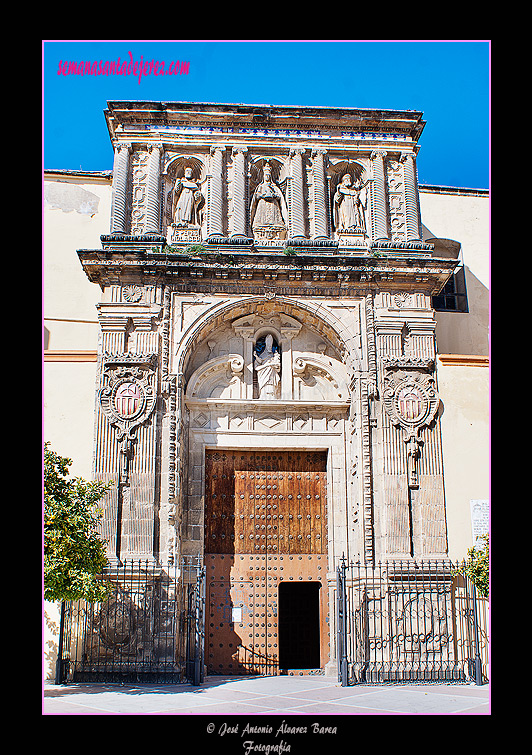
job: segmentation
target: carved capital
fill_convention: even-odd
[[[409,159],[413,161],[414,161],[416,155],[412,152],[402,152],[400,155],[399,162],[404,163]]]
[[[123,151],[128,153],[131,151],[132,147],[132,143],[128,142],[120,142],[122,141],[113,140],[113,145],[115,149],[119,153]]]

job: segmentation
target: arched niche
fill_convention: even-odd
[[[185,176],[185,171],[188,167],[192,172],[192,180],[198,184],[201,189],[206,180],[207,169],[205,163],[197,156],[186,154],[181,154],[170,157],[162,174],[163,186],[164,212],[165,224],[169,226],[172,222],[173,193],[176,180]]]
[[[183,384],[186,385],[194,371],[211,358],[211,350],[208,344],[214,334],[224,327],[229,338],[235,326],[252,328],[251,337],[255,334],[253,316],[269,318],[276,313],[282,315],[285,326],[289,326],[291,317],[297,322],[302,323],[313,332],[325,346],[325,352],[345,365],[349,372],[362,370],[362,358],[357,346],[353,344],[352,334],[338,316],[318,303],[297,301],[286,297],[277,297],[272,300],[259,296],[214,306],[201,318],[192,323],[182,336],[176,352],[173,372],[183,376]],[[196,364],[194,358],[197,353],[199,355]],[[261,323],[260,327],[267,327],[266,323]]]
[[[290,316],[269,301],[267,308],[257,301],[251,312],[231,319],[231,308],[217,309],[217,317],[213,312],[199,325],[188,334],[178,359],[183,366],[183,382],[187,398],[241,399],[251,401],[268,398],[283,401],[303,400],[330,401],[348,401],[351,370],[342,360],[342,343],[322,315],[318,322],[316,313],[312,319],[307,312],[296,312],[294,307]],[[264,376],[269,373],[264,369],[259,382],[258,373],[263,367],[256,345],[269,335],[272,337],[272,349],[279,363],[276,369],[279,379],[273,378],[276,391],[264,390]],[[232,312],[239,311],[235,304]]]
[[[273,181],[278,184],[286,195],[285,187],[288,175],[288,171],[286,163],[278,157],[263,156],[256,156],[251,158],[248,169],[250,196],[260,182],[262,181],[264,166],[269,163],[271,171],[271,176]]]

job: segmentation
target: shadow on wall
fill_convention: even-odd
[[[462,308],[466,311],[436,310],[436,333],[438,352],[442,354],[458,354],[484,356],[489,354],[489,290],[464,263],[460,243],[454,240],[438,238],[427,228],[423,224],[422,229],[423,240],[434,245],[434,256],[449,259],[456,259],[460,260],[455,277],[455,291],[466,293],[467,305]],[[459,279],[462,272],[465,276],[465,290]]]
[[[471,271],[468,267],[464,266],[466,285],[468,312],[436,311],[436,329],[437,349],[440,354],[458,354],[484,356],[489,355],[489,290]]]

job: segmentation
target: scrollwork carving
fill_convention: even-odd
[[[439,398],[435,385],[435,379],[431,373],[422,371],[432,369],[432,360],[409,358],[395,358],[384,361],[387,369],[384,379],[384,386],[382,397],[385,409],[393,424],[398,425],[402,428],[407,455],[408,483],[411,488],[418,487],[417,461],[420,457],[422,442],[418,434],[422,428],[428,426],[435,419],[439,404]]]
[[[150,417],[155,407],[157,397],[155,385],[155,355],[146,355],[127,353],[119,355],[103,354],[103,368],[102,387],[99,393],[99,399],[102,410],[116,430],[116,438],[120,445],[121,455],[121,482],[128,485],[129,467],[132,456],[138,428]]]

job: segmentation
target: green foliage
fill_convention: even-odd
[[[468,558],[465,562],[463,567],[456,572],[458,574],[463,574],[469,577],[474,583],[480,595],[487,598],[489,595],[489,535],[485,534],[479,538],[483,541],[483,545],[474,547],[468,550]]]
[[[293,256],[298,254],[298,250],[292,247],[289,247],[289,246],[284,249],[284,254],[288,256]]]
[[[184,251],[185,254],[205,254],[210,251],[204,246],[200,244],[193,244],[186,247]]]
[[[107,563],[104,544],[95,529],[103,514],[96,506],[110,486],[96,482],[88,482],[80,478],[67,479],[69,474],[68,467],[73,463],[70,459],[60,456],[50,449],[47,441],[44,451],[44,598],[49,601],[82,599],[92,602],[105,600],[111,588],[102,581],[99,575]]]

